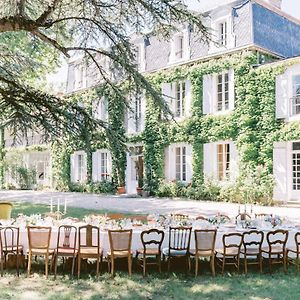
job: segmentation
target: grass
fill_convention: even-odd
[[[0,279],[0,299],[28,299],[32,300],[39,299],[54,300],[63,299],[89,299],[93,300],[98,299],[175,299],[242,299],[246,300],[279,299],[300,299],[300,286],[299,275],[290,270],[286,276],[283,272],[277,272],[272,275],[267,274],[259,275],[254,273],[249,275],[228,274],[224,276],[219,276],[212,278],[209,274],[205,275],[201,275],[196,278],[190,275],[180,273],[162,274],[153,273],[144,278],[139,274],[134,274],[131,278],[125,273],[119,273],[113,278],[106,273],[97,280],[93,275],[79,280],[75,279],[69,279],[68,276],[59,275],[55,281],[51,275],[47,280],[43,275],[35,273],[32,277],[28,278],[23,274],[18,278],[11,274]]]
[[[41,204],[37,204],[25,202],[13,202],[12,218],[16,218],[19,214],[29,215],[34,214],[42,214],[46,213],[50,211],[49,205]],[[63,217],[72,217],[81,219],[85,216],[92,214],[103,214],[108,213],[106,214],[115,213],[119,213],[121,212],[105,210],[87,209],[69,206],[68,208],[67,206],[67,212],[65,216]],[[125,217],[133,216],[135,214],[126,212],[124,213]],[[60,208],[63,209],[63,207]]]

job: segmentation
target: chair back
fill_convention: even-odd
[[[194,231],[195,237],[195,244],[196,252],[199,251],[211,251],[213,254],[215,247],[216,236],[217,230],[211,229],[204,229],[202,230],[196,230]]]
[[[264,233],[262,231],[254,230],[249,230],[251,231],[244,232],[243,235],[243,246],[245,250],[246,254],[247,253],[247,249],[252,248],[253,248],[254,245],[257,249],[259,253],[261,249],[264,237]]]
[[[28,226],[27,229],[29,246],[29,250],[33,249],[31,248],[38,249],[45,249],[49,250],[50,241],[52,228],[51,227],[37,226]]]
[[[222,239],[223,241],[223,248],[225,255],[227,251],[231,249],[236,249],[240,254],[240,250],[242,245],[243,237],[243,235],[239,233],[231,233],[227,234],[224,234]]]
[[[251,220],[251,216],[249,214],[245,213],[240,213],[235,217],[236,223],[239,221],[246,221]]]
[[[179,250],[177,251],[184,250],[189,251],[190,247],[190,243],[192,227],[170,227],[169,230],[169,251],[172,250]]]
[[[300,245],[300,232],[297,232],[295,235],[294,239],[295,241],[296,249],[297,253],[299,253]]]
[[[118,213],[114,213],[113,214],[109,214],[106,216],[110,219],[115,220],[123,219],[125,217],[124,214]]]
[[[112,255],[114,251],[126,251],[130,252],[131,251],[132,235],[132,229],[128,230],[110,230],[108,231],[110,247],[112,253]]]
[[[10,219],[11,217],[11,215],[13,204],[9,202],[0,202],[0,219]]]
[[[144,251],[145,253],[147,248],[148,247],[150,246],[153,247],[153,244],[158,250],[160,254],[161,250],[161,246],[163,242],[164,238],[164,231],[156,229],[149,229],[151,230],[146,230],[141,233],[141,240],[143,245]]]
[[[19,243],[19,228],[17,227],[2,227],[0,233],[0,239],[1,249],[6,252],[9,250],[13,251],[18,249]]]
[[[176,221],[181,221],[188,220],[189,216],[185,214],[175,213],[173,214],[171,214],[171,218]]]
[[[207,220],[207,218],[201,215],[200,215],[196,217],[196,220]]]
[[[288,240],[288,231],[286,230],[279,229],[277,230],[271,231],[267,233],[267,241],[269,248],[270,253],[271,251],[273,246],[281,247],[283,253],[284,252],[285,252],[287,240]]]
[[[79,244],[78,242],[79,249],[79,251],[81,247],[100,247],[100,228],[96,226],[88,225],[83,226],[79,227],[78,231],[79,233],[78,238],[79,236]]]
[[[59,228],[58,232],[57,245],[57,251],[59,248],[70,249],[71,249],[75,251],[76,247],[77,237],[77,229],[75,226],[65,225],[61,225]]]

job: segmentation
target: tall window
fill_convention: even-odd
[[[297,191],[300,190],[300,142],[294,142],[292,148],[292,164],[293,172],[292,176],[293,180],[293,190]]]
[[[227,46],[228,40],[227,34],[228,30],[227,29],[227,23],[226,21],[224,22],[219,23],[218,31],[219,43],[219,44],[223,46]]]
[[[182,59],[183,57],[183,53],[184,49],[183,45],[184,43],[184,39],[183,35],[178,35],[180,36],[176,36],[175,43],[175,55],[176,59]]]
[[[293,90],[292,107],[292,113],[293,115],[298,114],[300,114],[300,75],[298,75],[293,77]]]
[[[185,107],[184,102],[185,98],[186,90],[185,82],[180,82],[175,84],[176,89],[175,96],[175,117],[180,117],[184,116],[185,111],[184,110]]]
[[[176,167],[176,180],[181,181],[186,181],[186,147],[184,146],[180,146],[182,147],[176,147],[175,150],[176,157],[175,161]]]
[[[142,131],[141,130],[141,126],[142,108],[142,99],[141,95],[137,93],[135,99],[134,108],[134,112],[135,128],[136,132]]]
[[[221,111],[228,110],[229,108],[229,73],[227,72],[225,73],[224,73],[217,75],[217,111]]]
[[[230,175],[230,145],[228,144],[218,144],[217,147],[217,162],[218,180],[222,181],[223,180],[229,179]]]
[[[100,181],[107,180],[109,175],[108,172],[108,153],[106,152],[101,152],[100,155]]]
[[[82,154],[78,154],[78,181],[81,182],[84,180],[84,155]]]

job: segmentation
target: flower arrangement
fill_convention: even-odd
[[[219,215],[218,215],[208,218],[208,222],[212,224],[212,225],[216,225],[225,224],[228,220],[225,216]]]
[[[270,216],[266,216],[265,221],[266,222],[270,222],[273,228],[277,226],[282,224],[282,220],[280,216],[276,215],[273,216],[269,215]]]

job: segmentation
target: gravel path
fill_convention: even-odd
[[[230,215],[232,217],[236,216],[238,212],[238,204],[227,203],[223,202],[198,201],[178,199],[162,198],[146,198],[123,196],[101,195],[81,193],[71,193],[40,191],[4,191],[0,191],[0,201],[22,201],[26,202],[50,204],[50,200],[52,197],[54,204],[59,199],[62,204],[66,198],[68,206],[81,207],[91,209],[104,209],[123,212],[146,213],[158,213],[165,214],[173,212],[180,212],[192,215],[204,215],[208,216],[220,212]],[[262,212],[271,213],[290,218],[300,222],[300,208],[294,207],[277,207],[255,206],[253,208],[253,212]],[[250,205],[248,205],[248,211],[250,211]]]

